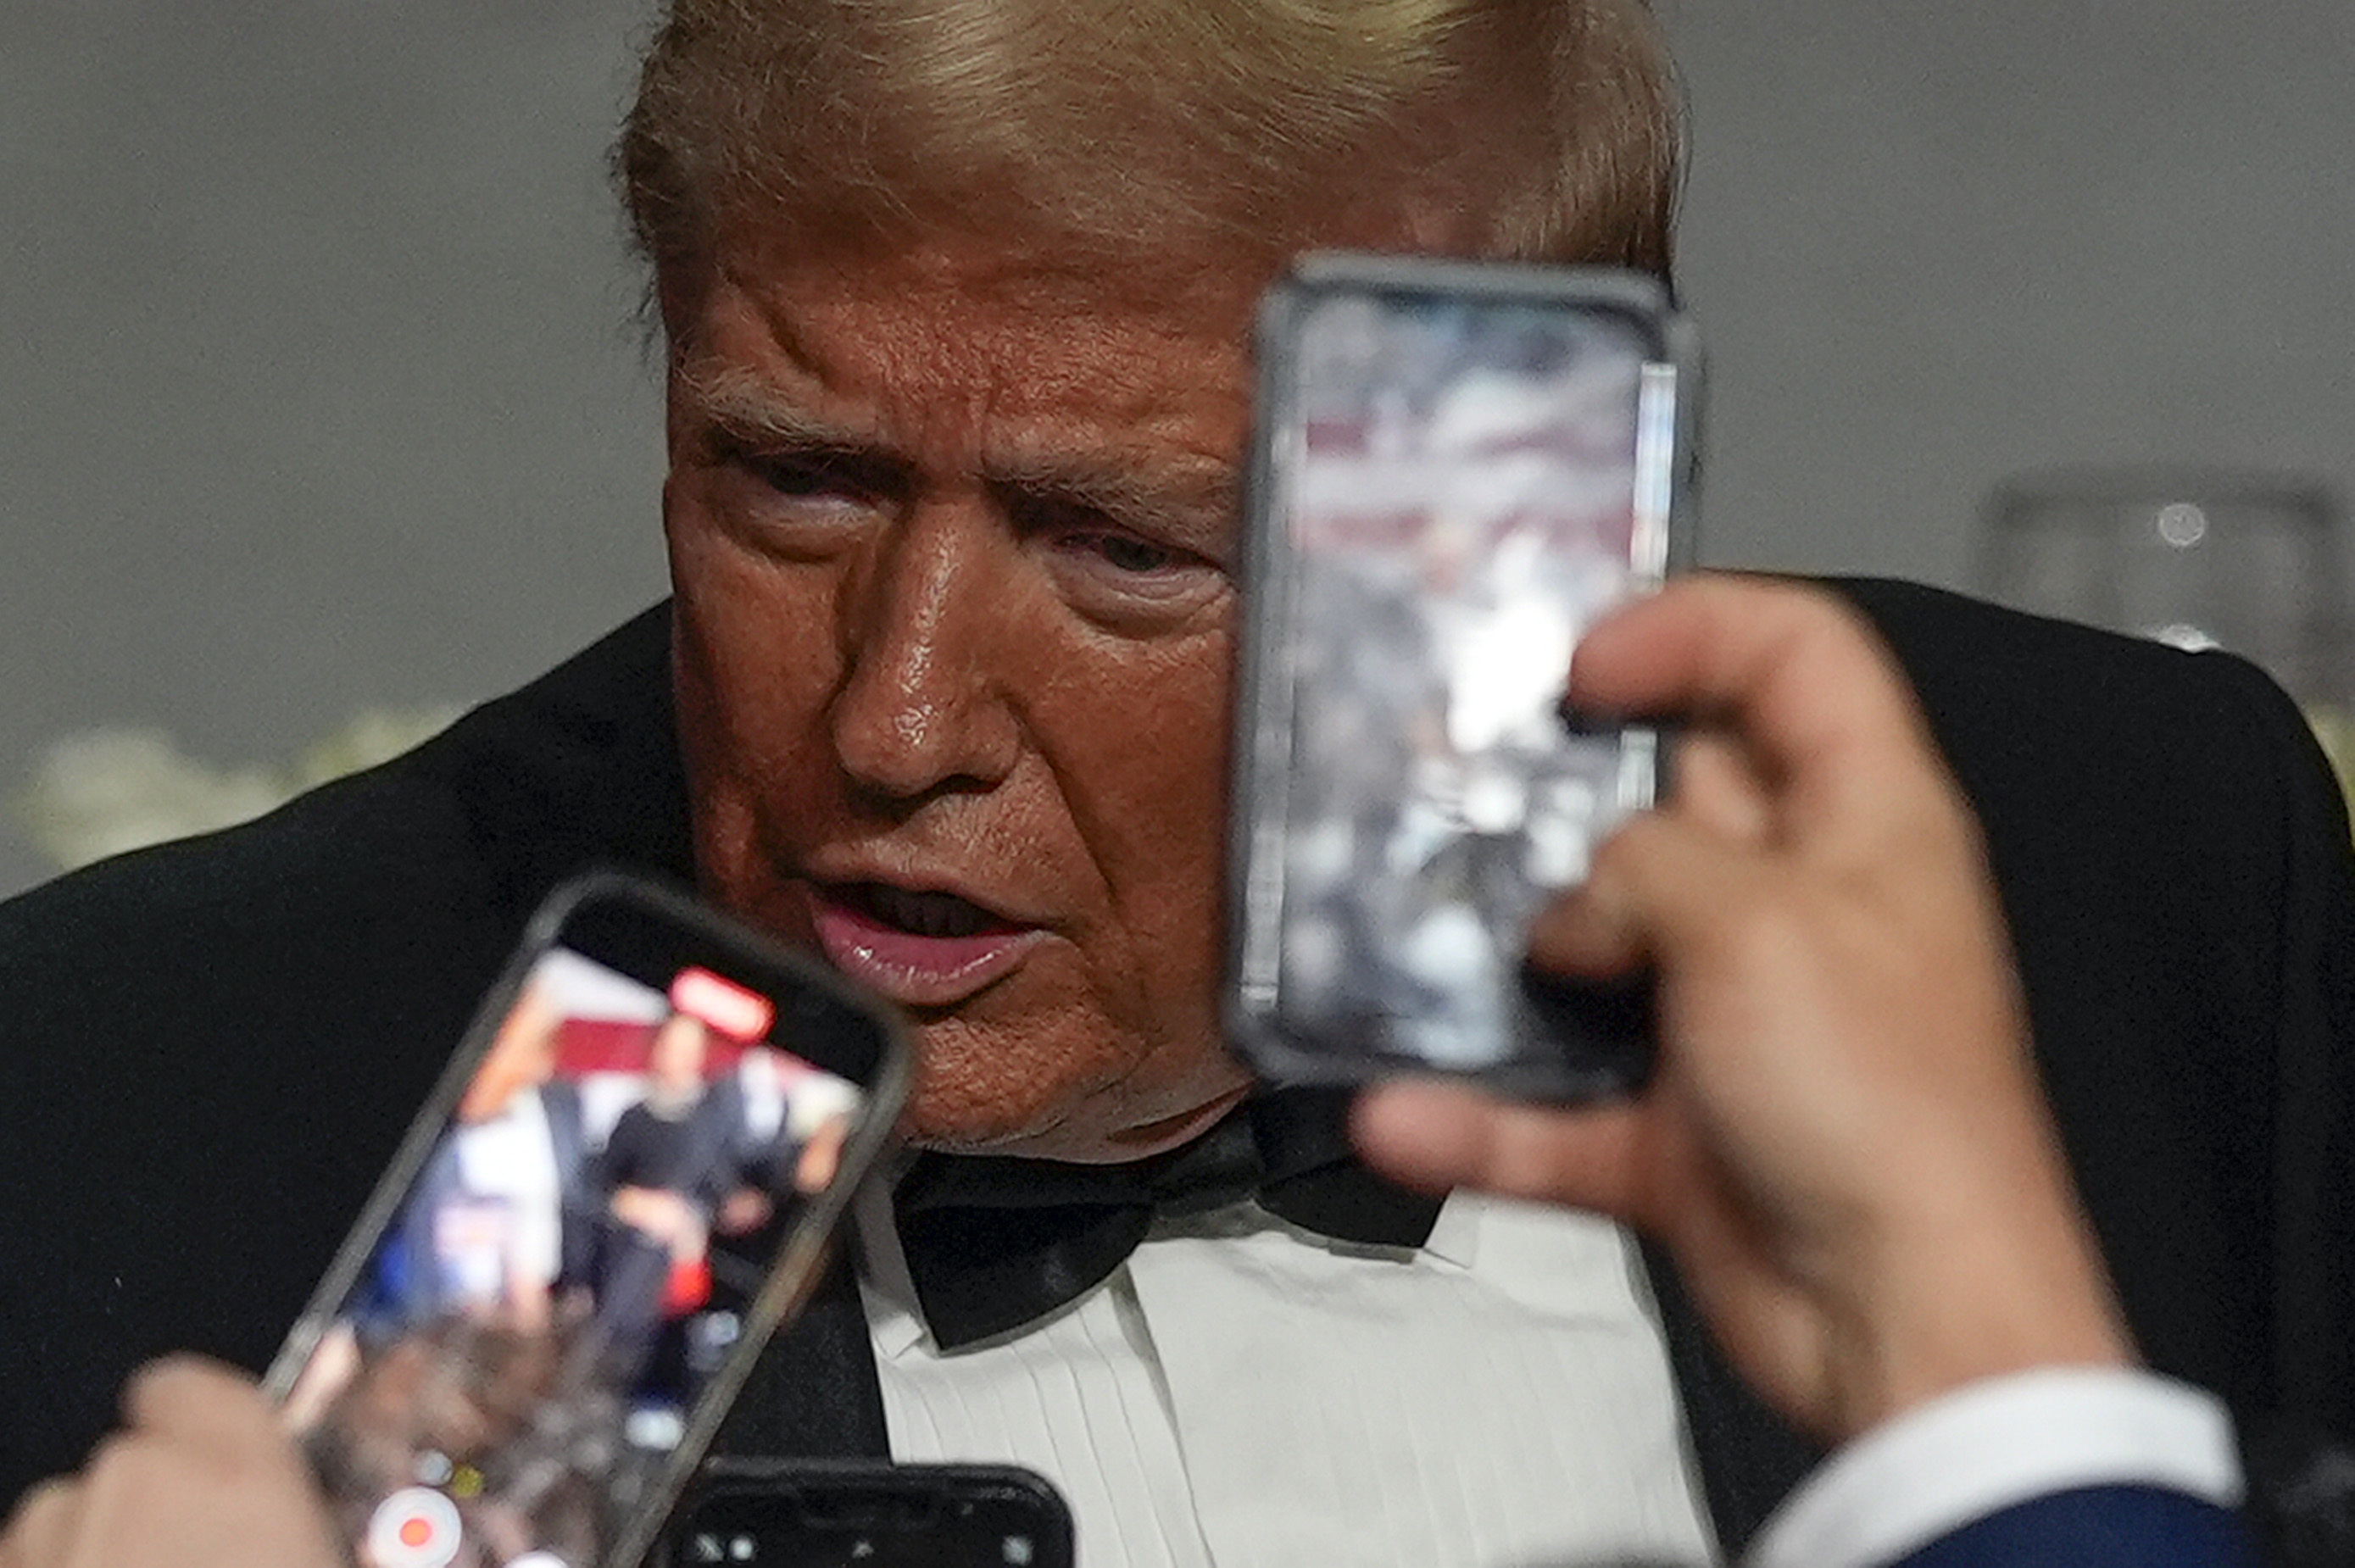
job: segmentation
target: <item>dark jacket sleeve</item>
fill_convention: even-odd
[[[1972,1521],[1890,1565],[1893,1568],[2258,1568],[2259,1559],[2244,1522],[2233,1512],[2178,1492],[2150,1488],[2112,1486],[2073,1489],[2037,1498]]]

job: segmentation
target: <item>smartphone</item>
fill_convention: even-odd
[[[1649,1056],[1646,993],[1544,983],[1522,969],[1528,923],[1551,894],[1582,880],[1597,842],[1659,787],[1662,737],[1644,726],[1572,731],[1559,709],[1572,653],[1584,627],[1689,561],[1699,359],[1691,332],[1657,279],[1603,270],[1321,253],[1302,259],[1263,299],[1257,324],[1257,414],[1245,496],[1244,608],[1233,734],[1226,1011],[1236,1049],[1266,1078],[1345,1083],[1402,1072],[1459,1072],[1519,1095],[1568,1101],[1625,1092],[1641,1078]]]
[[[815,1286],[834,1227],[885,1147],[911,1081],[911,1053],[897,1016],[816,965],[678,894],[614,875],[571,882],[541,908],[264,1381],[308,1455],[353,1560],[370,1568],[636,1568],[768,1338]]]
[[[767,1568],[1073,1568],[1073,1526],[1063,1498],[1041,1475],[1018,1467],[989,1465],[895,1465],[886,1461],[754,1461],[715,1459],[669,1532],[657,1568],[700,1568],[719,1564]]]

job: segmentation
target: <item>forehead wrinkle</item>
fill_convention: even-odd
[[[887,456],[940,478],[1077,503],[1118,517],[1174,523],[1209,545],[1232,532],[1239,421],[1219,410],[1203,422],[1204,351],[1243,398],[1241,338],[1211,325],[1214,313],[1149,308],[1080,293],[1060,277],[1040,278],[1018,261],[946,255],[899,258],[885,270],[818,267],[726,267],[726,309],[768,339],[756,361],[688,367],[687,392],[737,430],[785,445],[849,448]],[[763,361],[784,373],[774,380],[757,368]]]
[[[1221,528],[1230,521],[1235,489],[1232,465],[1221,458],[1197,453],[1104,452],[1092,432],[1076,432],[1068,443],[1052,439],[1009,439],[1003,428],[988,430],[975,469],[991,485],[1075,502],[1114,517],[1163,517]],[[905,460],[904,445],[868,421],[812,412],[803,400],[745,366],[689,359],[678,368],[678,392],[699,415],[741,438],[787,448],[874,452]]]
[[[679,368],[679,380],[698,406],[750,434],[772,434],[783,444],[814,444],[857,448],[913,458],[943,438],[946,397],[956,382],[943,376],[955,336],[941,333],[903,298],[864,292],[852,275],[798,280],[795,287],[748,272],[732,258],[720,262],[721,281],[706,307],[721,329],[700,337]],[[753,339],[743,348],[730,347],[739,332]]]
[[[945,472],[982,474],[984,439],[1008,425],[1046,421],[999,406],[1051,384],[1045,376],[1027,376],[979,320],[948,332],[901,304],[872,304],[855,296],[797,309],[793,295],[767,300],[739,285],[740,324],[767,337],[749,357],[721,348],[684,357],[675,371],[680,391],[693,409],[745,435],[787,446],[819,446],[875,452]],[[829,341],[848,346],[840,357],[825,351]]]
[[[1232,498],[1231,466],[1219,459],[1190,453],[1171,457],[1103,453],[1093,440],[1081,440],[1066,452],[1054,441],[1005,440],[1002,435],[992,441],[977,464],[981,477],[993,485],[1071,496],[1108,509],[1211,509]],[[699,414],[734,432],[786,446],[896,450],[898,444],[870,424],[811,412],[804,403],[742,366],[688,363],[679,369],[679,393]]]
[[[820,382],[905,400],[939,418],[954,408],[976,423],[993,411],[1074,405],[1124,413],[1141,424],[1160,415],[1172,388],[1160,374],[1169,357],[1190,358],[1209,346],[1241,357],[1249,320],[1248,307],[1231,313],[1128,300],[1107,291],[1102,278],[1076,279],[1032,256],[946,250],[896,256],[886,267],[795,266],[785,257],[764,281],[757,269],[729,268],[731,291],[760,318],[789,357]]]

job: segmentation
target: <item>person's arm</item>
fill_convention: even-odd
[[[1894,1563],[1918,1568],[1980,1563],[2069,1564],[2073,1568],[2238,1568],[2255,1561],[2236,1512],[2241,1480],[2229,1418],[2212,1395],[2131,1369],[2051,1367],[1980,1380],[1909,1410],[1841,1448],[1781,1508],[1748,1552],[1747,1568],[1841,1568],[1842,1564]]]
[[[244,1376],[189,1357],[148,1365],[133,1378],[123,1398],[124,1424],[76,1475],[46,1483],[27,1495],[0,1536],[0,1568],[132,1568],[148,1564],[238,1563],[242,1568],[343,1568],[344,1562],[300,1455],[270,1405]]]
[[[2064,1467],[1974,1494],[1968,1519],[1930,1501],[1893,1526],[1844,1511],[1861,1494],[1879,1505],[1929,1475],[1943,1402],[2038,1369],[2065,1368],[2144,1385],[2044,1109],[2030,1055],[2027,1021],[1974,821],[1938,759],[1900,675],[1854,614],[1823,594],[1786,584],[1707,577],[1678,584],[1593,629],[1578,652],[1571,699],[1587,712],[1688,718],[1670,798],[1602,846],[1585,887],[1551,906],[1533,927],[1529,957],[1540,969],[1600,978],[1649,966],[1657,975],[1659,1059],[1652,1083],[1632,1103],[1569,1111],[1500,1103],[1455,1084],[1398,1083],[1368,1093],[1356,1128],[1368,1158],[1397,1178],[1434,1189],[1460,1184],[1596,1209],[1663,1241],[1736,1368],[1778,1408],[1830,1444],[1850,1445],[1768,1530],[1764,1554],[1792,1519],[1834,1517],[1838,1543],[1812,1535],[1810,1566],[1889,1561],[1944,1533],[1950,1548],[1977,1550],[1962,1531],[2033,1505],[2058,1524],[2082,1475]],[[2210,1509],[2232,1492],[2183,1490],[2164,1467],[2095,1472]],[[2191,1467],[2232,1464],[2228,1442],[2195,1443]],[[2019,1448],[1990,1427],[1963,1445],[1980,1456]],[[1904,1444],[1927,1422],[1934,1435],[1908,1459]],[[1898,1445],[1898,1463],[1870,1462],[1881,1444]]]

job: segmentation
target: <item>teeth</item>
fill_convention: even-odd
[[[857,898],[876,916],[913,933],[930,937],[956,937],[975,935],[996,923],[994,918],[967,901],[951,894],[912,891],[878,884],[867,884],[856,890]]]

